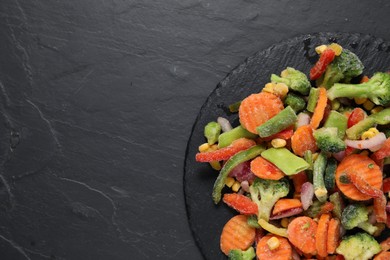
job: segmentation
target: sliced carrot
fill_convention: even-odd
[[[389,260],[390,258],[390,252],[386,251],[388,252],[382,252],[375,256],[373,260]]]
[[[289,223],[288,228],[288,238],[291,243],[299,250],[304,254],[308,254],[315,255],[316,253],[316,242],[315,237],[317,230],[317,224],[314,220],[309,217],[305,216],[301,216],[294,219]]]
[[[222,231],[220,242],[220,246],[223,253],[227,255],[229,254],[230,250],[235,249],[247,250],[254,242],[256,233],[255,228],[248,225],[247,220],[247,216],[243,215],[236,215],[229,220],[225,225]]]
[[[257,134],[256,128],[264,123],[284,109],[283,103],[280,98],[273,94],[266,92],[262,92],[257,94],[253,94],[244,99],[241,103],[239,110],[239,117],[241,125],[250,132]]]
[[[363,193],[357,189],[355,185],[348,180],[347,173],[355,173],[359,175],[373,188],[380,189],[382,185],[382,172],[372,159],[366,156],[359,154],[351,154],[343,159],[338,166],[336,170],[336,182],[337,186],[342,193],[349,198],[355,200],[360,201],[369,200],[371,197]]]
[[[248,215],[254,215],[258,213],[258,207],[256,203],[246,196],[236,193],[231,193],[229,194],[224,194],[223,198],[223,202],[227,204],[230,207],[236,210],[241,214]]]
[[[314,153],[318,148],[316,144],[316,140],[314,138],[313,134],[313,130],[310,125],[304,125],[302,126],[301,126],[296,130],[291,138],[291,147],[295,154],[302,157],[307,150],[309,150]]]
[[[245,150],[257,144],[256,143],[256,142],[252,140],[244,138],[241,138],[234,141],[228,146],[214,151],[197,153],[196,156],[196,161],[201,162],[207,162],[216,161],[227,160],[232,156],[237,153],[243,150]]]
[[[308,181],[307,174],[306,175],[305,171],[303,171],[299,173],[292,176],[293,184],[295,189],[295,193],[299,193],[301,192],[301,188],[304,183]]]
[[[290,210],[296,208],[301,208],[302,206],[302,204],[300,200],[298,199],[292,199],[282,198],[284,199],[279,199],[275,204],[273,209],[272,214],[275,215],[287,210]]]
[[[364,83],[369,81],[369,77],[365,75],[364,75],[361,80],[360,83]]]
[[[263,179],[278,180],[284,177],[285,176],[283,172],[273,164],[262,157],[260,156],[251,161],[250,166],[252,173],[258,177]]]
[[[333,254],[335,253],[336,249],[339,245],[340,241],[340,221],[336,218],[332,218],[329,222],[327,238],[327,253],[329,254]]]
[[[262,138],[262,140],[266,141],[270,141],[277,138],[287,140],[291,138],[293,134],[294,133],[293,128],[288,128],[281,131],[280,132],[268,137]]]
[[[317,129],[319,126],[324,116],[324,114],[327,103],[328,98],[327,97],[327,92],[325,88],[321,87],[319,89],[319,95],[316,107],[315,107],[313,115],[310,122],[310,126],[314,129]]]
[[[385,194],[386,193],[390,191],[390,177],[383,179],[383,183],[382,190]]]
[[[286,238],[274,235],[269,234],[261,238],[257,245],[256,250],[256,255],[259,260],[288,260],[292,259],[292,248],[290,244]],[[279,240],[280,245],[276,248],[272,250],[270,248],[267,243],[270,238],[275,237]]]
[[[382,223],[386,223],[387,219],[387,215],[386,208],[387,201],[385,196],[382,192],[382,196],[381,196],[378,198],[374,198],[373,205],[374,203],[374,212],[376,219],[377,222]]]
[[[331,217],[331,215],[329,214],[322,214],[318,222],[318,225],[315,237],[316,243],[316,244],[317,255],[324,258],[328,255],[327,248],[328,228]]]
[[[334,204],[331,202],[325,202],[321,207],[319,215],[320,214],[326,214],[332,212],[334,208]]]

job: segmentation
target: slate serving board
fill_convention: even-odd
[[[265,83],[269,82],[269,78],[272,73],[279,73],[288,66],[293,67],[308,74],[311,67],[318,58],[314,50],[315,46],[332,42],[336,42],[357,54],[365,66],[364,73],[370,75],[377,71],[388,71],[390,67],[390,45],[382,40],[370,35],[343,33],[329,33],[302,35],[274,45],[248,58],[241,64],[231,71],[217,86],[203,105],[193,126],[192,133],[188,143],[185,162],[184,189],[187,211],[187,215],[195,240],[205,259],[227,259],[220,251],[219,244],[220,233],[224,224],[236,213],[222,203],[214,205],[211,198],[211,193],[214,182],[218,173],[210,168],[208,164],[195,162],[195,155],[199,145],[204,142],[203,129],[208,122],[215,121],[218,116],[226,117],[234,126],[238,125],[238,116],[229,112],[228,105],[241,100],[250,94],[259,92]],[[384,236],[389,236],[388,229]]]

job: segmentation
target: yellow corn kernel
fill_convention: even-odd
[[[270,250],[272,250],[276,249],[280,246],[280,242],[278,238],[274,236],[272,237],[269,239],[268,238],[267,244]]]
[[[208,150],[210,147],[211,146],[207,143],[203,143],[205,144],[200,145],[198,149],[199,149],[199,152],[204,152],[208,151]]]
[[[366,150],[363,151],[359,154],[361,155],[368,156],[369,154],[370,153]]]
[[[284,83],[277,83],[274,88],[274,94],[282,98],[284,98],[287,94],[289,90],[287,85]]]
[[[368,111],[372,110],[374,108],[375,104],[369,100],[367,100],[363,103],[363,107]]]
[[[288,76],[289,74],[288,70],[286,69],[281,72],[281,77],[284,78]]]
[[[282,218],[281,222],[281,226],[284,228],[288,228],[287,227],[289,223],[289,222],[288,218]]]
[[[229,187],[229,188],[233,186],[232,185],[235,183],[235,179],[232,177],[227,177],[225,181],[225,185]]]
[[[213,169],[218,171],[221,170],[222,166],[221,168],[221,165],[219,161],[212,161],[209,163]]]
[[[231,189],[235,192],[239,192],[237,191],[239,190],[241,186],[240,182],[236,181],[235,181],[231,188],[233,188]]]
[[[383,110],[384,108],[381,106],[377,106],[373,108],[370,112],[373,114],[377,113]]]
[[[367,100],[367,98],[354,98],[355,103],[358,105],[360,105],[366,102]]]
[[[337,110],[339,109],[341,105],[339,101],[336,99],[332,101],[331,102],[331,106],[332,110]]]
[[[317,46],[315,49],[316,53],[319,54],[323,53],[328,47],[325,45],[319,45],[321,46]]]
[[[265,84],[264,88],[261,90],[265,92],[273,93],[274,85],[275,85],[277,84],[270,82],[272,83],[269,83]]]
[[[379,135],[379,131],[375,128],[371,128],[366,131],[362,133],[361,138],[362,139],[364,140],[369,139],[377,135],[378,133]]]
[[[286,146],[286,140],[280,138],[276,138],[271,141],[271,145],[275,148],[280,148]]]
[[[315,161],[318,157],[319,153],[313,153],[312,156],[313,161]]]
[[[337,56],[341,55],[343,49],[342,46],[338,45],[340,44],[334,43],[332,43],[327,47],[331,49],[335,52],[336,57]]]
[[[218,149],[218,145],[216,144],[212,145],[211,145],[207,151],[214,151]]]

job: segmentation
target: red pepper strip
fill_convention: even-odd
[[[382,189],[384,193],[386,193],[390,191],[390,177],[383,179],[383,184]]]
[[[319,59],[312,69],[310,71],[310,78],[311,80],[315,80],[319,78],[325,71],[328,65],[334,60],[335,56],[335,52],[331,49],[328,48],[321,54]]]
[[[382,223],[386,223],[387,221],[386,205],[387,201],[385,196],[382,192],[382,194],[380,197],[376,198],[375,197],[373,201],[374,207],[374,212],[376,219],[377,222]]]
[[[262,138],[262,140],[266,141],[270,141],[277,138],[286,140],[290,139],[293,135],[293,129],[291,128],[287,128],[273,135],[268,137]]]
[[[293,183],[295,190],[296,193],[301,193],[302,187],[303,184],[308,181],[308,179],[307,175],[305,171],[301,171],[303,172],[299,172],[299,173],[292,176]]]
[[[254,202],[249,198],[241,194],[236,193],[233,193],[229,194],[224,194],[223,198],[223,202],[227,204],[230,207],[234,209],[240,213],[240,214],[249,215],[254,215],[258,213],[258,207],[256,203]]]
[[[198,153],[196,155],[196,161],[201,162],[207,162],[216,161],[227,160],[232,156],[239,152],[247,149],[257,144],[256,143],[256,142],[252,140],[244,138],[241,138],[234,141],[228,146],[214,151]]]
[[[374,161],[380,160],[390,156],[390,138],[388,138],[384,143],[380,149],[374,153],[371,157]]]
[[[360,121],[364,119],[366,115],[366,114],[363,109],[359,108],[354,108],[348,118],[347,127],[349,128],[356,124]]]
[[[347,176],[351,183],[362,193],[374,198],[379,198],[383,196],[383,192],[380,190],[373,187],[363,178],[359,175],[355,173],[347,172]]]

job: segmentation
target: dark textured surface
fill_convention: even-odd
[[[336,42],[357,54],[365,66],[364,74],[370,75],[377,71],[386,71],[390,69],[390,45],[382,40],[368,35],[343,33],[321,33],[296,37],[273,46],[250,57],[246,61],[236,68],[222,81],[208,98],[201,110],[195,123],[188,147],[185,165],[184,187],[189,220],[195,239],[206,259],[226,259],[219,247],[219,236],[225,223],[237,213],[221,202],[217,206],[212,203],[211,193],[217,172],[213,170],[206,164],[202,164],[195,161],[194,155],[197,151],[199,144],[204,143],[203,129],[208,122],[215,121],[218,116],[222,116],[232,122],[234,127],[238,125],[237,114],[230,113],[228,109],[229,105],[238,101],[253,93],[257,93],[269,80],[271,73],[278,73],[288,66],[293,67],[308,74],[317,56],[314,50],[315,46],[332,42]],[[383,236],[389,236],[389,230],[385,230]],[[210,234],[217,234],[216,237]]]
[[[390,5],[388,1],[283,1],[220,0],[216,1],[178,0],[155,1],[85,0],[74,1],[2,0],[0,6],[0,222],[0,258],[10,259],[202,259],[188,225],[183,192],[183,168],[186,145],[194,120],[206,98],[224,77],[247,57],[274,44],[297,35],[320,31],[360,32],[389,40],[388,31]]]

